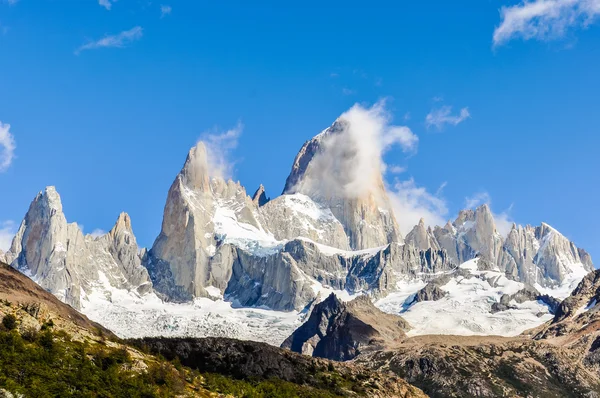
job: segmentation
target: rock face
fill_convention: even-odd
[[[441,287],[450,281],[450,274],[449,274],[440,278],[437,278],[432,281],[428,282],[426,286],[419,290],[415,295],[413,301],[409,304],[417,303],[425,301],[437,301],[445,297],[448,293],[441,288]]]
[[[307,355],[341,361],[349,360],[364,352],[371,350],[378,350],[393,346],[398,341],[405,336],[405,331],[409,329],[408,323],[399,316],[384,313],[375,307],[367,296],[361,296],[348,303],[342,302],[332,293],[326,300],[315,306],[307,322],[299,328],[283,343],[281,347]]]
[[[585,340],[591,339],[595,336],[600,336],[600,270],[596,270],[586,275],[569,297],[562,301],[556,310],[554,319],[547,325],[542,326],[537,332],[536,339],[551,339],[563,336],[570,336],[581,337],[585,336]]]
[[[573,279],[577,279],[593,269],[591,258],[583,249],[578,248],[556,230],[544,223],[537,227],[514,225],[508,235],[504,237],[498,232],[492,212],[487,205],[483,205],[474,210],[462,210],[453,223],[448,222],[444,228],[437,226],[432,230],[426,229],[423,220],[407,235],[405,242],[421,250],[445,250],[452,263],[459,264],[479,256],[491,267],[504,272],[513,279],[533,286],[537,284],[542,287],[556,287]]]
[[[354,180],[353,171],[354,166],[353,154],[359,150],[352,146],[336,160],[341,163],[333,169],[334,175],[328,176],[335,184],[329,184],[323,177],[324,164],[330,162],[329,148],[335,148],[342,140],[346,146],[352,143],[347,133],[350,124],[344,120],[338,120],[330,127],[304,144],[294,161],[291,172],[287,179],[283,194],[301,193],[307,195],[316,202],[329,208],[345,229],[351,249],[360,250],[385,245],[392,242],[399,242],[402,238],[385,189],[381,174],[372,176],[371,189],[364,191],[353,189]]]
[[[423,218],[421,218],[419,224],[413,228],[413,230],[407,235],[405,239],[405,243],[413,246],[420,250],[425,251],[431,248],[435,250],[440,250],[440,246],[435,237],[431,229],[425,227],[425,222]]]
[[[361,355],[352,362],[381,371],[390,371],[423,390],[427,395],[434,398],[453,397],[554,397],[596,397],[600,392],[598,373],[593,371],[575,356],[570,348],[524,338],[475,337],[471,336],[420,336],[406,340],[394,350],[373,352]]]
[[[261,184],[257,190],[254,194],[252,198],[253,203],[258,206],[260,207],[264,205],[269,202],[270,199],[266,196],[265,187]]]
[[[534,288],[530,287],[526,287],[514,294],[503,294],[501,297],[499,302],[493,303],[491,310],[492,313],[518,308],[513,303],[521,304],[527,301],[538,301],[546,304],[552,314],[556,313],[561,303],[561,301],[555,298],[545,294],[541,294]]]
[[[49,187],[37,195],[30,207],[12,243],[10,252],[13,259],[12,266],[24,272],[46,289],[50,290],[62,300],[76,308],[80,306],[82,294],[89,294],[99,283],[101,288],[107,290],[111,288],[133,290],[142,295],[152,289],[148,275],[137,254],[137,246],[128,215],[123,213],[119,217],[116,224],[108,234],[96,239],[89,235],[84,236],[76,223],[68,224],[62,210],[62,204],[59,196],[54,187]]]
[[[211,262],[211,257],[215,254],[216,246],[220,241],[224,240],[228,225],[221,225],[230,222],[242,224],[258,233],[264,232],[256,218],[256,206],[238,183],[210,177],[206,148],[201,141],[197,146],[191,149],[183,167],[170,188],[165,207],[161,232],[147,256],[146,263],[157,291],[172,299],[184,301],[199,296],[207,296],[206,286],[214,286],[224,291],[230,275],[230,269]]]
[[[345,250],[350,250],[350,245],[343,226],[329,209],[315,202],[305,195],[301,194],[294,194],[281,196],[270,201],[260,209],[265,228],[271,232],[277,240],[285,240],[303,237],[328,246]]]

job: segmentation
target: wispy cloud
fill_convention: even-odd
[[[452,110],[452,106],[443,106],[439,108],[432,109],[430,113],[426,116],[425,122],[427,128],[435,127],[439,130],[443,129],[445,125],[453,125],[455,126],[467,119],[471,117],[467,107],[461,109],[459,114],[453,115],[451,114]]]
[[[510,214],[513,207],[512,203],[509,208],[499,213],[492,212],[496,226],[497,231],[503,236],[507,236],[511,229],[514,222]],[[465,198],[465,207],[469,209],[473,209],[481,205],[486,204],[491,208],[492,201],[489,193],[485,191],[480,191],[469,197]]]
[[[79,54],[81,51],[102,48],[108,48],[112,47],[121,48],[125,47],[129,44],[142,38],[143,34],[143,30],[139,25],[129,30],[121,32],[115,35],[110,35],[98,40],[89,42],[89,43],[83,45],[76,50],[74,54]]]
[[[203,133],[200,140],[204,142],[207,149],[209,172],[211,176],[225,178],[223,179],[231,178],[233,174],[233,169],[235,165],[235,161],[231,160],[231,152],[237,147],[239,138],[243,130],[243,124],[240,121],[235,127],[222,133]]]
[[[422,217],[427,226],[444,225],[448,211],[446,200],[440,194],[447,183],[443,183],[438,189],[435,194],[431,194],[425,187],[418,186],[415,182],[413,178],[404,181],[396,180],[392,186],[388,188],[388,195],[401,232],[405,235],[408,234],[419,221]]]
[[[172,11],[172,7],[168,5],[162,5],[160,6],[161,14],[161,18],[163,18],[168,15],[170,15]]]
[[[352,95],[356,93],[356,91],[345,87],[343,88],[342,89],[342,93],[345,95]]]
[[[99,0],[98,2],[100,6],[104,7],[107,10],[111,10],[113,3],[114,3],[118,0]]]
[[[16,144],[15,140],[13,136],[10,132],[10,124],[3,124],[0,120],[0,172],[6,171],[10,166],[14,158],[14,153],[16,148]]]
[[[13,239],[16,233],[16,224],[12,221],[6,221],[0,222],[0,250],[5,252],[9,250]]]
[[[18,0],[0,0],[0,3],[5,3],[9,5],[14,5],[18,3],[20,1]]]
[[[471,196],[465,198],[465,207],[469,209],[473,209],[483,204],[488,204],[488,206],[491,202],[491,198],[488,192],[482,191],[483,192],[478,192],[474,194]]]
[[[407,169],[406,167],[400,166],[391,164],[393,165],[387,165],[386,170],[386,172],[393,174],[400,174],[404,173]]]
[[[95,229],[89,234],[94,238],[97,238],[102,236],[106,234],[107,232],[101,229],[97,229],[99,228]]]
[[[524,1],[518,5],[507,7],[502,7],[500,11],[501,17],[501,24],[494,30],[493,39],[494,46],[498,46],[519,37],[525,40],[535,39],[540,40],[550,40],[563,37],[569,28],[580,27],[586,27],[595,21],[600,14],[600,0],[536,0],[532,1]]]

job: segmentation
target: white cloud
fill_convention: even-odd
[[[20,1],[21,0],[3,0],[1,1],[7,4],[12,6],[13,5],[14,5]]]
[[[444,181],[438,188],[435,194],[435,196],[441,196],[441,195],[443,191],[447,185],[448,184],[447,181]]]
[[[441,196],[429,193],[426,188],[417,186],[413,178],[405,181],[396,180],[394,184],[388,188],[388,195],[401,232],[405,235],[409,233],[413,228],[423,218],[427,226],[444,225],[448,211],[447,203]],[[447,183],[443,183],[437,191],[439,194]]]
[[[243,126],[240,121],[235,127],[223,133],[206,133],[202,134],[201,139],[206,145],[208,160],[209,172],[212,177],[220,177],[226,179],[231,178],[233,174],[233,169],[235,162],[231,160],[231,151],[237,147],[239,137],[243,130]]]
[[[13,239],[16,233],[16,224],[12,221],[6,221],[0,222],[0,249],[4,252],[9,251]]]
[[[164,16],[170,15],[172,11],[172,7],[168,5],[162,5],[160,6],[161,14],[161,18],[166,17]]]
[[[118,0],[99,0],[98,2],[100,6],[104,7],[107,10],[111,10],[113,3],[114,3]]]
[[[342,93],[345,95],[352,95],[356,93],[355,90],[354,90],[347,88],[342,88]]]
[[[75,54],[79,54],[81,51],[102,48],[107,48],[111,47],[122,48],[131,43],[142,38],[143,34],[143,30],[139,25],[129,30],[121,32],[115,35],[110,35],[96,41],[92,41],[79,47],[75,52]]]
[[[0,121],[0,172],[6,171],[10,166],[14,158],[14,153],[16,148],[16,144],[13,136],[10,132],[10,124],[4,124]]]
[[[447,124],[456,126],[457,125],[465,120],[471,116],[467,107],[461,109],[458,115],[451,115],[452,107],[450,106],[442,106],[441,108],[433,109],[426,117],[425,122],[428,129],[433,126],[440,130]]]
[[[382,157],[392,146],[399,145],[404,152],[414,153],[418,145],[418,138],[408,127],[391,125],[391,116],[385,108],[385,101],[380,101],[369,109],[357,104],[341,115],[336,122],[336,129],[321,140],[321,151],[315,155],[302,179],[293,190],[312,196],[325,198],[358,197],[373,192],[379,192],[382,184],[381,176],[387,169]]]
[[[492,209],[492,212],[497,230],[503,237],[507,236],[511,229],[514,221],[510,215],[513,206],[512,203],[510,207],[499,213],[494,213]],[[491,197],[488,192],[483,191],[476,193],[472,196],[465,198],[465,207],[469,209],[473,209],[481,205],[486,204],[491,208]]]
[[[483,191],[481,192],[475,193],[474,195],[465,198],[465,207],[468,209],[473,209],[483,204],[488,204],[488,206],[491,202],[491,198],[488,192]]]
[[[386,172],[388,172],[392,174],[399,174],[404,173],[407,169],[407,168],[402,166],[396,165],[387,165]]]
[[[600,0],[535,0],[533,1],[524,1],[518,5],[507,7],[502,7],[500,11],[501,17],[501,23],[495,30],[493,36],[494,46],[502,45],[511,40],[519,37],[525,40],[533,39],[544,40],[556,39],[562,37],[570,27],[586,27],[595,21],[600,13]]]
[[[106,234],[107,232],[101,229],[97,229],[99,228],[95,229],[89,234],[94,238],[97,238],[102,236]]]

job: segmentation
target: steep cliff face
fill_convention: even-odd
[[[440,250],[440,245],[437,241],[431,228],[425,228],[425,220],[421,217],[419,224],[414,227],[409,234],[405,237],[405,243],[413,246],[420,250],[425,251],[429,249]]]
[[[109,233],[101,237],[84,236],[76,223],[67,223],[62,208],[61,199],[54,187],[48,187],[37,195],[30,207],[12,243],[11,250],[12,266],[25,273],[45,288],[76,308],[80,308],[82,295],[89,294],[96,287],[104,288],[109,287],[137,291],[140,295],[148,292],[152,288],[145,268],[142,265],[137,253],[137,246],[128,215],[123,213],[119,217],[115,225]]]
[[[220,242],[233,241],[241,245],[265,242],[267,246],[274,240],[271,235],[265,232],[257,219],[257,206],[247,194],[241,184],[209,176],[208,157],[205,145],[201,142],[191,149],[183,167],[170,188],[165,207],[161,232],[147,256],[146,263],[157,290],[169,298],[179,300],[188,300],[194,297],[209,295],[205,287],[212,286],[224,291],[230,275],[229,264],[223,269],[218,261],[214,267],[211,258],[216,252],[216,247]]]
[[[316,202],[330,209],[342,225],[348,237],[350,247],[355,250],[360,250],[384,245],[388,243],[400,241],[402,238],[386,192],[381,173],[377,172],[369,178],[369,189],[356,188],[356,174],[362,172],[356,169],[354,157],[360,143],[354,142],[348,133],[349,123],[345,120],[338,120],[330,127],[304,144],[294,161],[284,189],[284,194],[301,193],[307,195]],[[332,159],[331,148],[336,148],[342,140],[347,148],[346,152],[339,154],[338,159]],[[325,169],[330,173],[326,180],[323,175]],[[332,167],[331,162],[337,162]],[[330,184],[327,179],[335,183]]]
[[[483,205],[474,210],[462,210],[453,224],[449,222],[443,227],[435,227],[433,231],[426,229],[422,221],[407,236],[404,242],[422,250],[429,248],[436,250],[444,250],[454,264],[461,264],[476,257],[484,258],[489,267],[503,271],[513,279],[541,288],[553,289],[555,293],[564,297],[574,288],[576,284],[585,274],[593,269],[591,258],[584,250],[577,247],[555,229],[544,223],[537,227],[514,225],[505,238],[497,230],[493,214],[487,205]]]

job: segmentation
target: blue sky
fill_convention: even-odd
[[[261,182],[272,197],[280,194],[294,157],[302,143],[326,127],[356,102],[369,106],[384,98],[393,124],[409,127],[419,138],[418,149],[407,156],[399,146],[385,153],[385,161],[398,173],[386,175],[389,185],[409,196],[417,212],[421,207],[453,220],[459,209],[485,200],[502,218],[524,224],[550,223],[597,258],[600,254],[599,170],[600,82],[600,1],[539,0],[528,3],[479,0],[456,2],[440,1],[402,2],[301,2],[295,6],[280,2],[223,2],[66,1],[0,0],[0,183],[4,190],[0,200],[0,229],[5,237],[17,227],[35,194],[47,185],[57,185],[68,221],[77,221],[88,232],[110,229],[120,211],[129,212],[140,245],[150,246],[159,231],[166,194],[188,151],[203,134],[217,134],[242,125],[236,146],[229,155],[235,177],[252,193]]]

